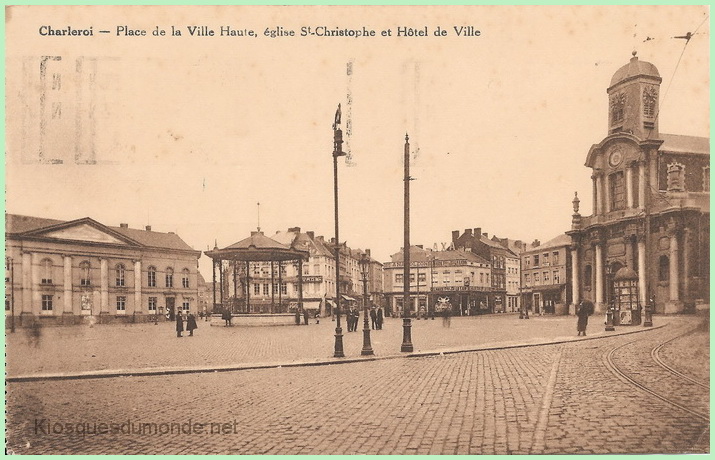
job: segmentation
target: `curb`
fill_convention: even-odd
[[[151,376],[160,376],[205,373],[232,372],[237,371],[301,367],[325,366],[376,361],[392,359],[429,357],[492,350],[500,350],[562,344],[591,340],[595,340],[617,336],[627,335],[651,331],[665,327],[668,323],[657,326],[605,335],[579,338],[574,337],[531,343],[522,343],[488,344],[480,346],[419,352],[414,353],[342,359],[338,360],[320,359],[313,361],[308,361],[281,363],[267,363],[220,366],[181,368],[125,369],[101,371],[90,371],[74,373],[23,375],[5,378],[6,383],[69,380]]]

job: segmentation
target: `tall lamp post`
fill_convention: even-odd
[[[366,252],[362,254],[360,261],[363,287],[363,301],[364,317],[363,340],[363,347],[361,353],[362,356],[375,355],[371,346],[370,331],[370,327],[368,318],[369,314],[368,303],[368,289],[367,285],[368,279],[369,258]]]
[[[405,137],[404,156],[404,236],[403,259],[404,263],[403,272],[404,284],[403,301],[403,341],[401,347],[401,352],[413,352],[413,345],[411,339],[410,297],[410,245],[409,222],[409,183],[411,179],[409,172],[409,138],[407,133]]]
[[[334,147],[332,155],[333,159],[334,181],[334,204],[335,226],[335,250],[336,282],[336,321],[334,352],[334,357],[344,357],[343,342],[343,337],[340,319],[340,251],[339,228],[338,203],[338,174],[337,163],[338,157],[346,155],[342,150],[342,130],[340,129],[341,117],[341,107],[339,103],[336,113],[333,126],[334,136]]]

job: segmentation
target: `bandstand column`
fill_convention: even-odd
[[[219,269],[220,291],[220,301],[222,308],[225,308],[224,299],[224,288],[225,290],[224,284],[225,280],[223,266],[223,260],[219,258]]]
[[[216,313],[217,308],[216,295],[216,260],[212,258],[212,272],[213,285],[212,283],[213,289],[213,306],[212,313]]]
[[[271,260],[271,309],[270,311],[272,315],[275,311],[275,289],[276,291],[275,279],[274,262],[275,261]]]
[[[246,260],[246,314],[250,313],[250,262]]]

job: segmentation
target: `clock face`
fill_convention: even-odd
[[[611,153],[609,157],[609,164],[613,167],[614,167],[620,164],[623,158],[623,154],[621,150],[619,149],[614,149]]]

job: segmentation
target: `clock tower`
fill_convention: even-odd
[[[659,90],[662,79],[659,74],[657,69],[653,64],[639,60],[634,51],[629,63],[620,68],[612,77],[610,85],[607,90],[609,100],[608,133],[610,135],[623,132],[631,134],[642,140],[658,138],[658,124]]]

